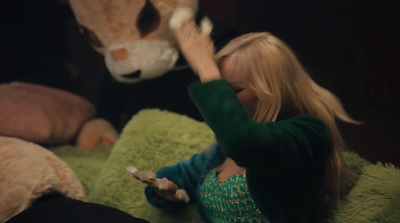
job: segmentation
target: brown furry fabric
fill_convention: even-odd
[[[0,135],[19,138],[39,143],[54,144],[62,144],[69,143],[77,134],[83,124],[94,117],[96,110],[94,106],[87,100],[75,94],[62,90],[50,87],[35,84],[19,82],[11,82],[13,83],[0,84]]]
[[[189,7],[196,13],[198,6],[198,0],[86,0],[69,0],[73,12],[81,28],[81,32],[94,49],[105,56],[105,62],[110,73],[117,81],[127,83],[135,83],[144,80],[156,78],[166,73],[173,68],[179,56],[177,45],[169,26],[169,19],[176,8],[181,7]]]
[[[103,47],[94,47],[97,51],[104,53],[106,48],[113,44],[118,44],[126,42],[142,40],[142,39],[151,40],[166,40],[171,43],[175,42],[173,35],[169,28],[168,23],[173,11],[180,6],[185,6],[193,8],[194,11],[197,11],[198,0],[154,0],[150,1],[159,14],[161,20],[157,29],[150,33],[143,35],[137,26],[137,20],[147,0],[121,0],[117,1],[109,0],[70,0],[71,7],[80,25],[84,26],[95,34],[102,43]]]
[[[0,137],[0,223],[2,223],[21,212],[30,206],[35,200],[43,195],[53,192],[58,192],[66,196],[76,199],[84,200],[84,192],[81,184],[71,169],[62,161],[51,152],[35,144],[18,139],[9,137]]]

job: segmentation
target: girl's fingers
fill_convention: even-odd
[[[174,195],[174,197],[176,200],[180,200],[181,198],[177,190]]]
[[[186,22],[175,32],[175,37],[177,38],[178,42],[180,42],[186,39],[191,35],[196,35],[196,31],[198,30],[198,26],[195,24],[194,20],[190,20]]]
[[[144,181],[142,181],[150,185],[154,183],[156,180],[152,178],[151,178],[149,179],[148,179]]]
[[[162,178],[162,179],[165,183],[166,184],[166,188],[163,189],[163,191],[166,191],[175,192],[178,188],[175,183],[171,181],[166,178]]]
[[[197,26],[195,22],[193,21],[195,20],[190,20],[186,22],[181,26],[180,30],[184,31],[186,31],[184,30],[189,31],[197,29]]]
[[[131,173],[132,176],[136,179],[142,182],[143,183],[151,185],[152,184],[155,182],[155,179],[151,178],[144,180],[138,175],[134,173]]]
[[[135,178],[135,179],[140,180],[140,178],[137,174],[133,173],[130,174]]]

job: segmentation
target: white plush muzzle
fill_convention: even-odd
[[[147,79],[159,77],[173,68],[179,56],[178,50],[165,41],[161,42],[159,41],[141,40],[138,41],[115,45],[110,46],[105,53],[105,59],[106,65],[111,74],[117,81],[125,83],[135,83]],[[128,54],[128,58],[120,61],[115,61],[112,55],[112,50],[125,49]]]

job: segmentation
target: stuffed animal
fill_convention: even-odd
[[[116,1],[108,0],[70,0],[71,7],[81,28],[81,32],[95,50],[104,55],[106,65],[111,74],[117,81],[127,83],[134,83],[139,81],[158,77],[164,74],[168,71],[173,68],[179,56],[179,53],[172,33],[168,26],[169,20],[173,12],[176,8],[184,6],[195,12],[197,11],[197,0],[120,0]]]
[[[98,117],[104,119],[100,121],[95,119],[85,125],[78,137],[77,145],[90,150],[99,142],[113,142],[117,139],[110,137],[123,128],[126,123],[132,116],[142,109],[149,108],[159,108],[190,116],[195,119],[202,120],[201,116],[187,94],[187,86],[197,78],[179,52],[172,29],[177,28],[181,22],[194,16],[205,32],[210,32],[217,50],[237,35],[236,31],[229,25],[215,18],[207,19],[197,11],[198,0],[69,0],[72,9],[81,29],[81,33],[96,51],[104,55],[105,63],[111,75],[107,75],[100,90],[99,101],[97,105]],[[171,20],[172,13],[180,7],[180,12],[177,19]],[[108,136],[108,140],[103,138]]]
[[[118,133],[114,129],[108,121],[101,119],[95,117],[96,110],[93,104],[87,100],[73,93],[50,87],[36,84],[20,82],[11,82],[13,83],[0,84],[0,136],[6,136],[18,138],[45,145],[54,145],[71,143],[75,140],[83,148],[93,148],[100,142],[104,144],[110,145],[114,144],[118,137]]]
[[[39,145],[15,138],[0,136],[0,223],[4,222],[31,206],[38,199],[47,194],[54,193],[58,193],[74,199],[84,200],[84,190],[79,180],[69,166],[51,152]]]

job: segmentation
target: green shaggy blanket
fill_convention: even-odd
[[[53,148],[54,153],[69,164],[83,184],[86,194],[87,201],[111,206],[154,223],[183,222],[181,223],[200,222],[200,218],[194,205],[190,205],[184,208],[170,212],[165,212],[150,206],[146,201],[144,194],[144,185],[131,177],[124,168],[132,164],[140,170],[151,170],[155,171],[166,165],[175,163],[184,158],[188,158],[193,154],[202,150],[213,140],[214,135],[205,123],[199,122],[185,116],[155,109],[143,110],[133,117],[124,129],[115,147],[99,146],[95,151],[89,152],[83,151],[71,146],[65,146]],[[354,153],[346,152],[345,157],[350,167],[356,172],[360,174],[360,179],[349,194],[343,200],[341,209],[330,218],[328,222],[363,222],[370,223],[374,222],[387,223],[400,222],[400,170],[392,165],[379,164],[375,165],[369,163]]]

